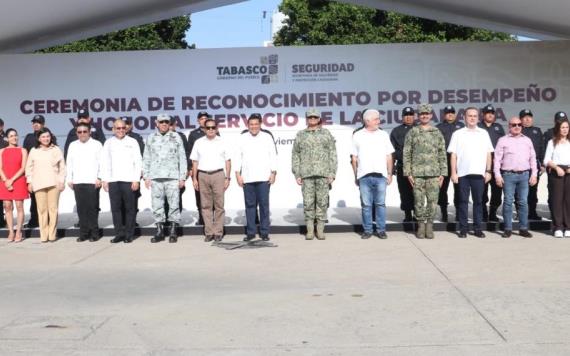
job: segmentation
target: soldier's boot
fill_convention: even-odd
[[[179,224],[175,222],[172,222],[171,224],[169,236],[169,243],[176,243],[178,238],[177,232]]]
[[[418,222],[418,228],[416,232],[416,237],[419,239],[424,239],[426,236],[426,223],[422,222]]]
[[[497,208],[495,207],[491,207],[490,209],[489,216],[488,220],[491,222],[499,222],[499,218],[497,216]]]
[[[428,221],[426,224],[425,233],[425,238],[428,239],[433,239],[434,237],[433,227],[433,223],[432,221]]]
[[[311,221],[307,220],[306,223],[307,232],[306,235],[306,240],[313,240],[315,236],[314,233],[314,221]]]
[[[447,207],[445,206],[441,206],[441,221],[444,222],[448,222],[448,216]]]
[[[413,220],[412,210],[405,210],[405,217],[403,222],[412,222]]]
[[[164,224],[162,223],[156,223],[156,230],[155,234],[151,240],[151,243],[156,243],[162,241],[164,238]]]
[[[325,227],[325,221],[317,221],[317,225],[316,229],[317,239],[321,240],[325,240],[325,235],[324,231]]]

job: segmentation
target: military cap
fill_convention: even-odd
[[[431,113],[432,111],[432,107],[430,104],[426,103],[423,103],[418,105],[417,110],[418,114],[425,113]]]
[[[204,116],[206,116],[208,118],[211,116],[205,111],[200,111],[197,116],[198,119]]]
[[[402,111],[402,117],[405,116],[414,115],[414,113],[415,113],[413,108],[409,107],[405,107]]]
[[[80,109],[77,114],[77,118],[87,118],[91,115],[89,115],[89,111],[86,109]]]
[[[452,113],[456,113],[456,112],[455,108],[451,105],[447,105],[446,107],[445,105],[444,111],[443,109],[444,114]]]
[[[489,104],[487,105],[481,109],[481,110],[483,114],[490,113],[495,113],[495,109],[493,105]]]
[[[320,112],[315,108],[310,108],[306,111],[305,116],[306,118],[313,117],[319,117],[320,119]]]
[[[36,115],[31,119],[32,124],[33,123],[37,122],[38,123],[45,124],[45,119],[43,115],[38,115],[40,114]]]
[[[533,114],[531,110],[527,109],[522,109],[524,110],[521,110],[519,114],[519,118],[522,118],[526,116],[530,116],[533,117]]]
[[[559,121],[563,120],[568,119],[567,113],[560,111],[555,114],[554,119],[555,121]]]
[[[162,121],[166,121],[170,122],[171,121],[171,117],[168,115],[164,113],[162,113],[158,115],[156,121],[160,122]]]

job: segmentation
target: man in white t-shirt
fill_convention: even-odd
[[[364,128],[354,133],[352,149],[352,165],[355,176],[355,181],[360,189],[362,212],[363,230],[362,239],[368,239],[373,235],[372,209],[374,205],[376,220],[377,236],[382,239],[387,239],[385,222],[386,218],[385,200],[386,188],[392,181],[393,161],[392,155],[394,151],[388,134],[379,128],[380,120],[380,113],[376,110],[370,109],[365,111],[363,116]]]
[[[492,159],[491,154],[494,150],[488,133],[476,125],[479,119],[479,110],[473,107],[465,109],[465,127],[454,132],[447,151],[451,154],[451,178],[454,183],[459,184],[459,202],[458,206],[459,228],[459,238],[467,238],[468,225],[467,221],[469,197],[470,192],[473,202],[473,223],[475,236],[482,238],[486,237],[482,230],[482,219],[483,209],[482,205],[484,186],[491,178],[491,171]]]

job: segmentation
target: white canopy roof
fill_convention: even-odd
[[[0,12],[0,52],[19,53],[90,37],[121,29],[243,1],[242,0],[55,0],[22,0],[18,1],[5,1]],[[444,0],[342,0],[351,3],[423,17],[451,23],[500,31],[542,39],[570,39],[570,23],[567,18],[570,13],[570,0],[490,0],[468,1]]]

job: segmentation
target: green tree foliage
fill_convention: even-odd
[[[75,52],[125,51],[130,50],[182,49],[194,48],[194,45],[189,46],[185,39],[186,33],[191,25],[190,16],[181,16],[171,19],[134,27],[70,43],[41,50],[37,52],[50,53]]]
[[[446,42],[451,41],[511,41],[515,38],[508,34],[443,23],[431,20],[385,11],[326,0],[283,0],[279,8],[287,17],[285,24],[274,38],[275,45],[333,45],[379,43]]]

